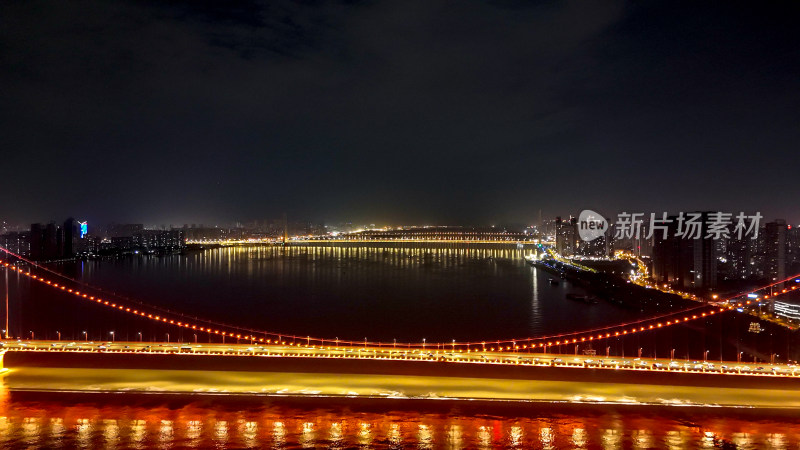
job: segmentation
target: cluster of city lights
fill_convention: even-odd
[[[783,288],[778,291],[768,294],[763,295],[761,298],[752,293],[746,295],[746,300],[742,301],[740,298],[745,297],[742,295],[738,295],[725,300],[721,300],[719,304],[728,304],[732,307],[742,308],[743,307],[754,303],[758,303],[762,299],[766,300],[797,291],[799,285],[795,284],[788,288]],[[759,288],[751,292],[763,291],[790,281],[794,281],[796,283],[800,283],[800,275],[793,275],[793,276],[774,282],[773,283]],[[717,296],[713,295],[714,299],[716,300]]]

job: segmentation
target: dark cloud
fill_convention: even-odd
[[[800,220],[789,200],[800,192],[793,178],[793,150],[800,135],[796,122],[800,101],[798,54],[792,4],[701,4],[697,2],[373,2],[274,1],[54,2],[25,1],[0,4],[0,131],[4,144],[5,189],[0,190],[0,216],[36,221],[74,214],[96,220],[138,220],[152,223],[217,222],[277,216],[284,211],[295,217],[453,223],[533,220],[540,208],[547,214],[568,213],[587,206],[606,211],[633,210],[745,209]]]

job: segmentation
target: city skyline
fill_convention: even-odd
[[[265,215],[260,217],[236,218],[204,223],[186,220],[168,223],[155,221],[147,221],[134,217],[129,220],[113,220],[97,221],[88,219],[92,214],[82,215],[76,219],[74,214],[65,216],[71,219],[79,220],[87,224],[91,223],[93,228],[98,227],[104,228],[115,225],[140,224],[146,229],[209,228],[249,228],[262,226],[271,223],[281,223],[285,220],[290,223],[339,228],[349,225],[355,229],[419,227],[492,227],[516,229],[540,226],[558,219],[577,219],[581,211],[567,211],[563,213],[551,215],[537,214],[527,220],[489,221],[468,221],[457,223],[430,221],[409,222],[381,220],[369,217],[359,220],[315,218],[311,216],[291,217],[284,214]],[[626,209],[620,209],[615,212],[601,214],[613,225],[623,215],[638,214],[635,220],[641,222],[645,225],[649,224],[652,214],[659,220],[664,214],[671,217],[682,214],[717,212],[731,214],[734,220],[738,214],[746,214],[760,215],[759,224],[783,220],[789,227],[800,226],[800,220],[795,222],[782,216],[765,216],[759,211],[740,211],[736,210],[724,211],[717,209],[674,211],[630,211]],[[33,223],[58,223],[63,220],[51,215],[30,220],[10,220],[6,217],[0,217],[0,231],[17,231],[26,229]]]

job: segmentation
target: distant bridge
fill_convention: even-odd
[[[418,228],[391,230],[367,230],[349,233],[318,235],[294,236],[286,239],[280,238],[268,238],[198,239],[187,240],[187,244],[228,245],[297,243],[305,242],[325,244],[346,242],[353,243],[392,243],[396,242],[417,243],[452,243],[475,244],[511,244],[515,243],[534,244],[541,242],[532,236],[519,232],[510,232],[491,229],[462,229],[451,227],[430,227],[428,228]]]

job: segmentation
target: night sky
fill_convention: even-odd
[[[545,216],[576,214],[585,207],[605,213],[706,210],[763,212],[766,219],[800,220],[797,160],[800,137],[800,46],[797,2],[627,2],[407,1],[398,2],[170,1],[9,1],[0,2],[0,140],[3,149],[0,220],[47,221],[73,216],[93,222],[130,221],[153,224],[222,223],[279,217],[284,211],[293,219],[433,224],[535,222],[540,208]]]

